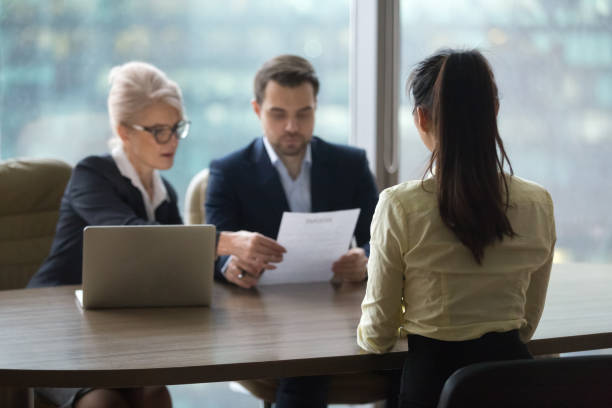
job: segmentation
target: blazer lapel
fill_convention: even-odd
[[[131,207],[135,209],[136,214],[141,218],[148,219],[142,195],[138,189],[134,186],[129,178],[122,175],[112,156],[109,154],[104,156],[112,170],[114,181],[116,186],[123,191]]]
[[[290,211],[287,199],[281,183],[280,178],[276,169],[272,164],[266,151],[263,142],[260,137],[255,143],[253,151],[254,175],[254,182],[258,187],[257,189],[264,199],[264,205],[269,208],[282,215],[283,211]]]
[[[312,212],[330,211],[330,199],[333,194],[333,169],[332,163],[329,159],[326,148],[317,137],[313,137],[311,144],[312,161],[311,174],[311,200]]]

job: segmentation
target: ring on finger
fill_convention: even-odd
[[[241,271],[237,276],[238,279],[243,279],[244,277],[244,273]]]

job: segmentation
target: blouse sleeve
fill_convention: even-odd
[[[406,218],[403,209],[389,190],[385,190],[381,195],[374,214],[371,226],[370,256],[368,263],[368,280],[365,297],[362,303],[362,314],[357,331],[357,341],[359,346],[367,351],[375,353],[383,353],[392,349],[398,337],[402,314],[403,273],[404,269],[402,255],[407,241]]]
[[[526,326],[522,327],[519,332],[521,340],[526,343],[531,339],[539,323],[544,307],[549,280],[552,266],[556,236],[552,199],[548,194],[549,210],[549,221],[550,231],[549,235],[550,243],[550,251],[547,260],[532,274],[527,291],[526,296],[525,314]]]

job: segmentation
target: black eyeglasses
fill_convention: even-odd
[[[182,120],[171,126],[159,125],[148,127],[133,124],[128,126],[136,130],[145,131],[151,134],[155,139],[158,144],[164,144],[168,143],[171,139],[173,135],[176,135],[177,139],[184,139],[188,134],[191,122]]]

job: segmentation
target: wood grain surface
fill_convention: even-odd
[[[173,308],[123,309],[84,311],[76,303],[73,286],[0,292],[0,386],[85,386],[108,387],[175,384],[303,375],[329,374],[401,367],[406,346],[405,340],[399,341],[393,352],[383,355],[364,354],[357,346],[355,335],[365,284],[344,284],[337,288],[328,283],[301,284],[264,286],[256,290],[243,290],[229,285],[215,284],[212,307],[208,308]],[[554,266],[545,312],[530,348],[536,355],[612,347],[612,267],[608,265],[565,264]]]

